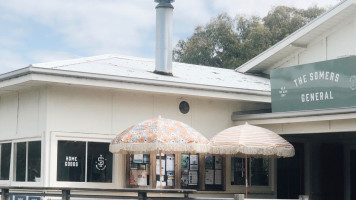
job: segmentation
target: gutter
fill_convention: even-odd
[[[256,95],[270,97],[270,91],[258,91],[252,90],[227,87],[213,86],[196,84],[166,81],[138,78],[121,76],[105,75],[99,74],[70,71],[55,69],[39,68],[31,66],[14,71],[0,75],[0,82],[30,74],[35,74],[50,75],[67,77],[76,78],[112,81],[133,83],[142,84],[161,86],[166,86],[171,87],[192,89],[213,91],[231,93],[237,93],[251,95]]]

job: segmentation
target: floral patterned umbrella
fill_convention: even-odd
[[[180,152],[203,153],[207,153],[209,149],[208,145],[208,140],[201,134],[189,126],[181,122],[169,119],[158,117],[150,120],[146,120],[130,127],[115,137],[110,146],[110,151],[113,153],[132,153],[155,152]]]

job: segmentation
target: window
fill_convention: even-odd
[[[58,145],[57,168],[57,181],[85,182],[85,160],[86,146],[86,142],[80,142],[62,141],[58,141]]]
[[[57,181],[84,182],[112,182],[112,160],[113,156],[111,152],[109,152],[109,143],[88,142],[78,141],[58,141],[57,164]]]
[[[88,168],[87,177],[87,181],[90,182],[112,182],[112,159],[113,155],[112,154],[109,150],[109,145],[108,143],[104,143],[88,142],[88,153],[87,170]]]
[[[216,156],[206,155],[205,158],[205,190],[223,190],[223,157],[221,156]]]
[[[247,165],[248,171],[248,183],[251,187],[251,185],[260,186],[268,186],[269,184],[269,159],[265,158],[248,158],[247,161],[248,167]],[[231,185],[245,185],[245,159],[243,158],[232,158],[231,167],[232,172],[231,175]]]
[[[1,144],[0,145],[0,180],[9,180],[10,165],[11,149],[11,143],[3,143]]]
[[[15,143],[15,170],[14,179],[15,181],[30,182],[39,182],[41,175],[41,141],[33,141],[29,142],[25,142]]]
[[[187,114],[189,112],[190,108],[189,103],[185,101],[181,101],[183,102],[180,102],[179,107],[180,112],[183,114]]]

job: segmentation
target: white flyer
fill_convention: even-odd
[[[166,171],[174,171],[175,162],[175,158],[174,154],[167,154],[166,156],[166,160],[167,164],[166,167]]]

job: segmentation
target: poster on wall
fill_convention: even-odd
[[[198,172],[196,171],[189,171],[189,185],[197,185],[198,183]]]
[[[173,187],[174,186],[174,182],[175,176],[173,171],[168,172],[167,170],[167,186]]]
[[[167,160],[163,159],[161,161],[161,175],[165,175],[165,170],[166,172],[165,167],[166,169],[165,165],[166,163],[165,161]],[[156,162],[156,174],[159,175],[160,175],[160,168],[159,159],[157,159]]]
[[[208,169],[209,170],[205,170],[205,184],[211,185],[214,184],[214,170]]]
[[[167,154],[166,159],[166,163],[167,163],[166,167],[166,171],[174,171],[174,168],[175,158],[174,154]]]
[[[136,163],[143,163],[143,159],[144,160],[143,154],[134,154],[133,162]]]
[[[172,187],[174,186],[174,179],[168,179],[167,182],[167,186]]]
[[[190,155],[190,165],[198,165],[198,155]]]
[[[213,169],[213,163],[214,165],[213,160],[213,156],[205,156],[205,169]]]
[[[146,164],[150,162],[150,155],[148,154],[143,154],[143,163],[147,163]]]
[[[215,182],[213,182],[217,185],[221,185],[222,183],[222,170],[215,170],[215,175],[214,179],[215,177]]]
[[[147,174],[146,170],[137,170],[137,185],[140,186],[147,186]]]
[[[215,169],[222,169],[222,157],[220,156],[215,156]]]
[[[197,171],[198,169],[198,165],[190,165],[190,170],[192,170]]]
[[[181,169],[184,170],[188,170],[189,168],[189,154],[182,154],[181,157]]]
[[[182,186],[187,186],[189,183],[189,176],[187,175],[182,175],[181,180]]]
[[[137,185],[138,175],[137,170],[130,170],[130,174],[129,183],[131,185]]]

